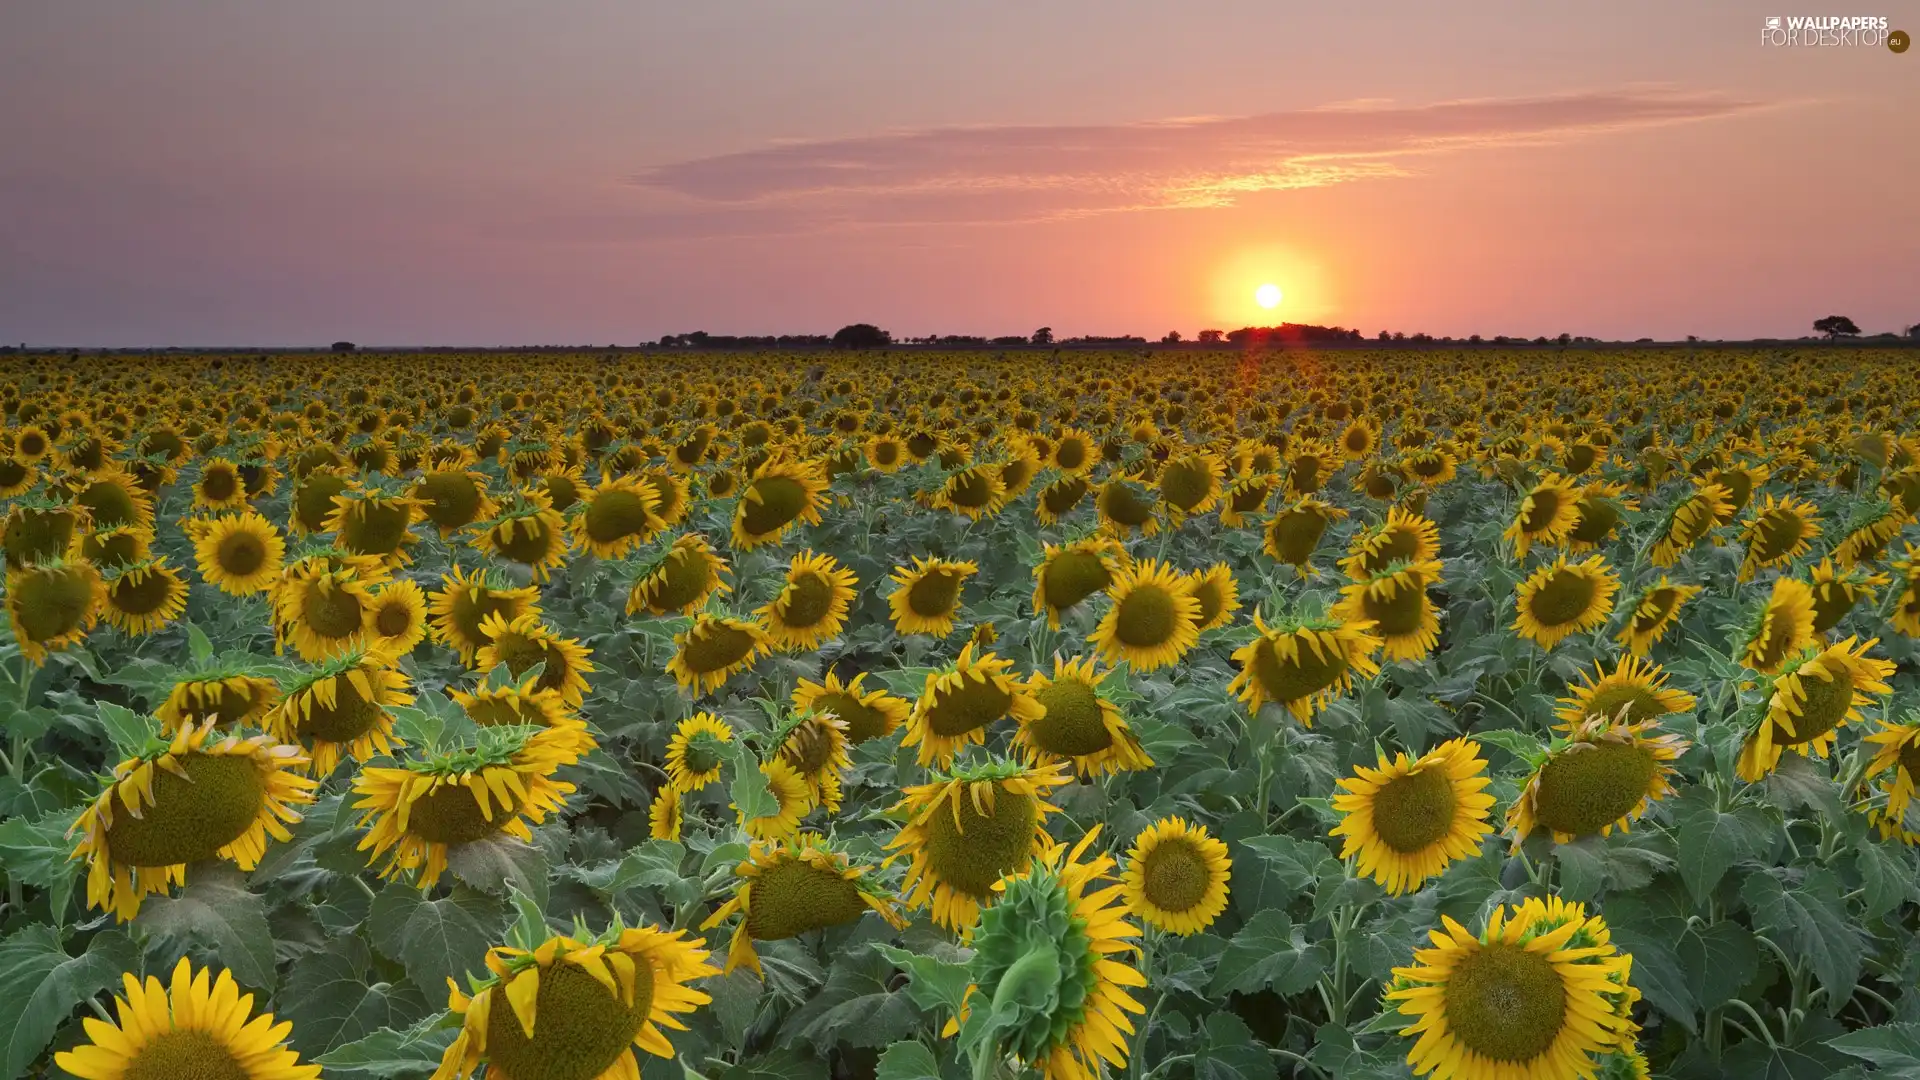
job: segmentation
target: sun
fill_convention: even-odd
[[[1283,298],[1282,290],[1276,285],[1271,283],[1267,283],[1259,286],[1254,293],[1255,300],[1261,308],[1270,310],[1278,306]]]

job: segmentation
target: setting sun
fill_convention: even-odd
[[[1271,283],[1261,284],[1255,291],[1254,298],[1262,309],[1273,309],[1279,305],[1283,297],[1282,291],[1278,286]]]

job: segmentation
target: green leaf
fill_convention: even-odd
[[[1535,737],[1520,731],[1508,728],[1496,728],[1472,732],[1470,738],[1483,744],[1498,747],[1510,755],[1516,764],[1505,771],[1518,772],[1530,770],[1546,754],[1546,747]]]
[[[732,760],[732,778],[728,789],[733,803],[746,820],[778,814],[779,802],[760,767],[760,760],[744,739],[736,739],[727,745],[727,754]]]
[[[1731,866],[1743,860],[1760,858],[1769,852],[1779,831],[1765,813],[1753,805],[1742,805],[1724,812],[1716,808],[1712,791],[1696,786],[1674,802],[1674,830],[1678,847],[1680,873],[1696,903],[1703,903]]]
[[[1878,1070],[1896,1075],[1920,1076],[1920,1025],[1912,1022],[1898,1022],[1854,1031],[1826,1041],[1826,1045],[1872,1063]]]
[[[32,822],[19,817],[0,821],[0,865],[7,877],[25,884],[50,890],[50,910],[64,920],[75,879],[85,863],[70,859],[74,842],[65,835],[77,816],[77,812],[44,817]]]
[[[1294,901],[1313,895],[1322,879],[1334,880],[1341,876],[1341,864],[1324,844],[1287,835],[1258,835],[1247,837],[1230,847],[1234,860],[1230,897],[1238,910],[1250,917],[1265,909],[1285,907]]]
[[[396,986],[370,977],[372,959],[367,946],[360,938],[351,936],[332,941],[326,949],[306,955],[293,964],[278,998],[280,1018],[293,1022],[292,1045],[310,1059],[385,1029],[406,1027],[427,1013],[430,1007],[424,992],[411,986]]]
[[[446,898],[430,901],[409,883],[392,882],[375,897],[367,923],[376,950],[404,966],[411,981],[426,994],[443,993],[447,980],[481,968],[485,951],[500,939],[509,915],[504,902],[482,893],[459,886]]]
[[[894,1043],[879,1055],[874,1080],[938,1080],[940,1073],[937,1059],[931,1050],[920,1041]]]
[[[197,667],[205,665],[214,655],[214,647],[205,632],[194,622],[186,621],[185,626],[191,662]]]
[[[1846,910],[1839,881],[1829,868],[1819,867],[1807,870],[1791,887],[1782,879],[1798,872],[1776,868],[1749,876],[1740,893],[1753,913],[1757,929],[1765,931],[1791,953],[1805,956],[1825,991],[1829,1015],[1837,1015],[1853,995],[1853,988],[1860,972],[1865,947]]]
[[[363,1072],[379,1077],[397,1077],[431,1073],[437,1069],[441,1056],[457,1034],[456,1029],[439,1027],[435,1017],[406,1030],[382,1029],[356,1041],[342,1045],[312,1060],[330,1072]]]
[[[1871,919],[1886,915],[1915,894],[1915,874],[1908,850],[1904,845],[1887,845],[1864,839],[1856,849],[1856,864],[1862,877],[1864,917]]]
[[[166,943],[176,955],[200,949],[206,950],[244,986],[271,991],[276,981],[274,945],[261,897],[248,891],[243,874],[229,864],[215,861],[193,864],[187,871],[188,884],[177,897],[150,897],[143,903],[134,924],[154,938]]]
[[[464,883],[491,894],[504,896],[511,888],[532,897],[543,909],[547,904],[549,885],[548,862],[540,849],[517,838],[500,833],[483,839],[448,847],[447,868]]]
[[[1270,909],[1258,913],[1229,943],[1219,960],[1211,986],[1215,994],[1234,991],[1246,993],[1268,988],[1283,996],[1300,992],[1314,984],[1328,963],[1328,954],[1321,945],[1306,942],[1306,927],[1294,927],[1285,911]]]
[[[0,1080],[18,1080],[45,1049],[77,1005],[118,984],[122,973],[133,970],[139,959],[139,950],[126,934],[115,929],[96,934],[79,957],[68,954],[57,930],[48,925],[30,924],[0,941]]]
[[[1208,1016],[1195,1043],[1193,1067],[1196,1080],[1273,1080],[1279,1075],[1274,1057],[1255,1041],[1247,1024],[1231,1012],[1219,1010]]]
[[[102,701],[96,704],[96,714],[110,742],[120,757],[132,757],[142,752],[150,740],[158,736],[159,728],[152,720],[120,705]]]
[[[875,948],[890,961],[909,974],[908,993],[916,1005],[929,1011],[942,1011],[944,1016],[957,1016],[970,983],[969,965],[964,959],[952,961],[939,959],[885,944],[876,944]]]

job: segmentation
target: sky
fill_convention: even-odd
[[[670,333],[823,333],[862,320],[904,336],[953,333],[1160,334],[1293,321],[1412,333],[1735,338],[1808,334],[1813,318],[1846,313],[1870,334],[1920,323],[1920,49],[1763,46],[1764,6],[1741,2],[1293,4],[1284,0],[976,0],[941,4],[870,0],[329,0],[5,0],[0,23],[0,342],[84,346],[637,344]],[[1920,34],[1920,0],[1870,0],[1848,10]],[[1271,312],[1253,301],[1267,282],[1284,294]]]

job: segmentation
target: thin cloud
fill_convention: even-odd
[[[1206,116],[1109,125],[956,127],[791,143],[655,166],[628,181],[668,203],[644,215],[655,222],[684,214],[706,232],[733,217],[776,217],[787,229],[823,226],[1026,222],[1122,212],[1230,206],[1246,194],[1408,176],[1415,157],[1498,146],[1551,144],[1629,129],[1723,118],[1767,108],[1770,102],[1661,88],[1630,88],[1531,98],[1473,99],[1410,106],[1377,100],[1348,101],[1317,108],[1234,117]]]

